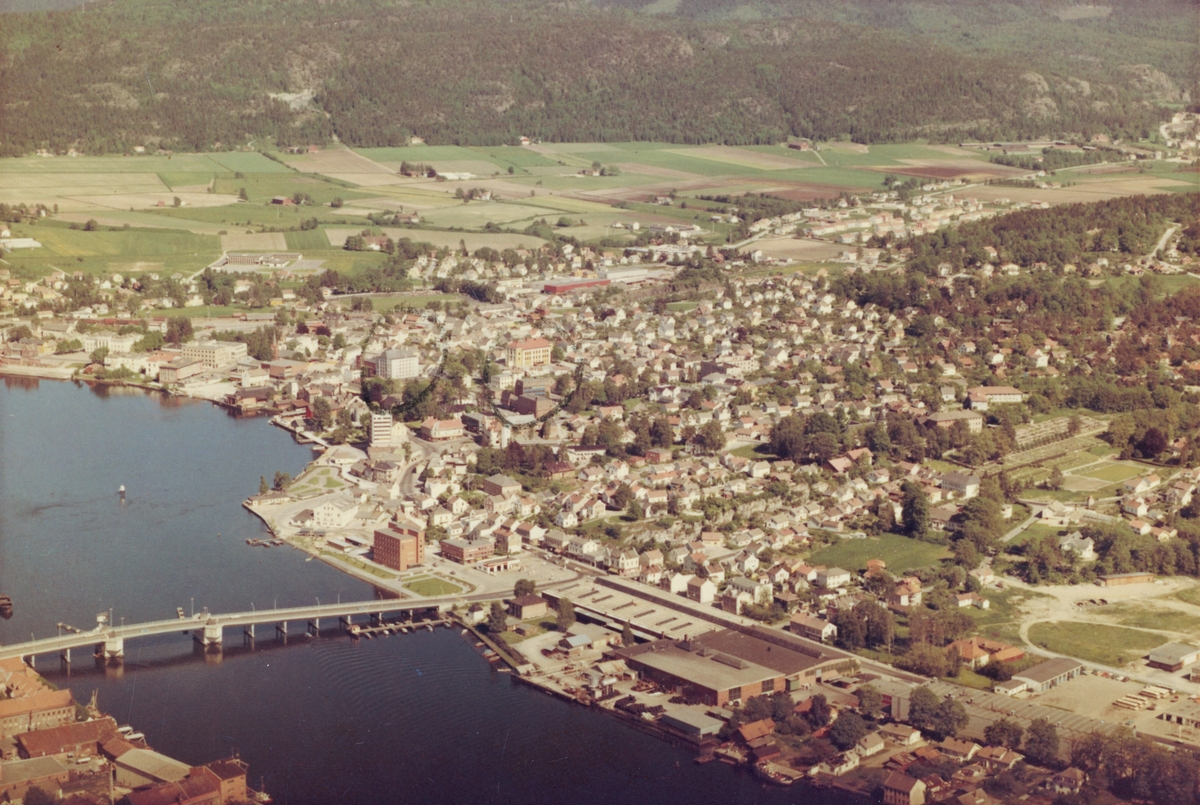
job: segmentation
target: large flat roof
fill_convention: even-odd
[[[822,663],[836,658],[835,654],[827,654],[818,649],[792,648],[783,646],[732,630],[725,630],[704,636],[699,642],[714,650],[735,656],[752,663],[776,671],[779,675],[790,676],[800,673]]]
[[[757,683],[780,676],[779,672],[744,660],[739,660],[711,649],[688,651],[672,640],[658,640],[627,649],[618,650],[617,655],[624,659],[672,676],[708,690],[721,691]]]
[[[54,756],[9,761],[3,762],[3,781],[6,786],[11,786],[22,782],[38,780],[54,776],[68,771],[67,767]]]
[[[1178,642],[1171,642],[1149,651],[1149,658],[1152,662],[1169,663],[1189,662],[1189,658],[1193,661],[1198,653],[1200,653],[1200,648]]]
[[[188,776],[191,768],[186,764],[152,750],[135,748],[124,753],[118,758],[117,762],[149,777],[165,782],[176,782]]]
[[[1057,657],[1045,661],[1025,671],[1013,675],[1013,678],[1040,685],[1072,671],[1083,667],[1082,663],[1068,658]]]

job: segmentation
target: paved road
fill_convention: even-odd
[[[1164,248],[1167,242],[1174,232],[1180,228],[1180,225],[1176,224],[1168,228],[1160,238],[1156,245],[1149,253],[1146,257],[1154,257],[1158,252]]]
[[[1037,517],[1030,515],[1027,519],[1008,532],[1001,538],[1001,542],[1006,543],[1012,540],[1036,521]]]

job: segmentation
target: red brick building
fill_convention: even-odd
[[[72,723],[75,719],[75,704],[70,690],[43,690],[28,696],[14,699],[0,700],[0,736],[9,736],[36,730],[53,728]]]
[[[401,571],[424,563],[425,553],[425,529],[411,520],[393,520],[383,529],[374,531],[373,553],[374,561],[387,567]]]
[[[441,540],[441,550],[443,557],[460,564],[473,564],[488,558],[492,556],[494,551],[493,543],[485,541],[474,542],[457,539]]]

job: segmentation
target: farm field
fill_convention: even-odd
[[[825,143],[819,151],[801,151],[777,145],[737,146],[625,142],[473,147],[437,146],[362,149],[332,148],[299,155],[246,152],[125,156],[0,159],[0,202],[57,205],[60,221],[81,224],[93,218],[102,226],[162,232],[162,244],[146,245],[158,235],[54,244],[12,260],[39,275],[71,258],[73,270],[199,270],[225,249],[248,250],[291,249],[339,270],[379,263],[382,256],[342,253],[343,231],[360,231],[375,211],[416,211],[433,230],[389,230],[388,234],[448,247],[537,247],[543,241],[529,236],[482,232],[489,223],[520,230],[536,220],[570,220],[561,233],[585,241],[632,239],[631,229],[613,229],[613,224],[699,223],[713,242],[724,242],[732,226],[708,221],[708,204],[695,197],[767,192],[800,202],[882,187],[884,175],[993,177],[1011,169],[991,164],[982,152],[945,145]],[[1054,203],[1200,186],[1197,171],[1182,172],[1175,163],[1153,162],[1136,167],[1121,165],[1059,172],[1069,187],[1048,191],[994,186],[970,188],[976,197],[1036,198]],[[806,270],[842,251],[836,244],[772,237],[755,242],[766,256],[798,261],[784,270]],[[1067,472],[1083,464],[1082,457],[1059,461],[1045,447],[1008,457],[1046,465],[1016,470],[1025,480],[1042,480],[1052,464]],[[452,182],[398,176],[401,161],[430,164],[444,171],[468,171],[478,178]],[[1124,479],[1088,475],[1085,468],[1066,488],[1083,495]],[[464,204],[453,193],[474,188],[490,190],[495,201]],[[271,197],[308,194],[312,206],[272,205]],[[617,176],[584,176],[578,172],[595,164],[621,168]],[[1168,292],[1197,282],[1189,276],[1162,278]],[[649,203],[673,191],[681,201],[674,207]],[[314,218],[321,228],[299,231],[300,221]],[[340,209],[328,206],[335,197],[344,200]],[[236,200],[243,189],[249,202]]]
[[[178,230],[170,231],[143,229],[85,231],[81,229],[71,229],[61,222],[45,222],[35,227],[23,227],[21,233],[37,238],[42,245],[40,249],[18,250],[5,258],[11,265],[39,276],[48,273],[55,268],[92,273],[178,270],[188,272],[203,268],[220,254],[219,238],[211,235],[200,235]]]
[[[885,534],[880,537],[861,539],[842,539],[813,553],[809,560],[814,563],[841,567],[852,572],[866,570],[868,560],[878,558],[886,562],[889,572],[897,574],[918,568],[936,565],[941,560],[949,556],[950,552],[945,547],[893,534]]]
[[[219,188],[210,196],[207,190],[216,177],[237,172],[264,174],[288,174],[287,168],[257,153],[220,153],[216,154],[174,154],[170,156],[30,157],[0,160],[0,202],[58,204],[60,210],[66,212],[102,209],[121,209],[154,207],[159,202],[172,205],[175,195],[192,206],[218,206],[233,203],[234,199],[222,197]]]
[[[1191,192],[1200,188],[1200,177],[1181,174],[1160,177],[1139,175],[1126,178],[1121,176],[1099,179],[1063,188],[1049,189],[995,186],[972,188],[971,196],[984,200],[1009,199],[1013,201],[1034,202],[1044,202],[1052,206],[1063,204],[1098,201],[1135,195],[1169,192]]]

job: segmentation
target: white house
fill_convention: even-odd
[[[358,511],[358,504],[346,497],[335,497],[324,501],[313,508],[314,515],[313,520],[314,526],[318,528],[344,528],[352,521]]]

